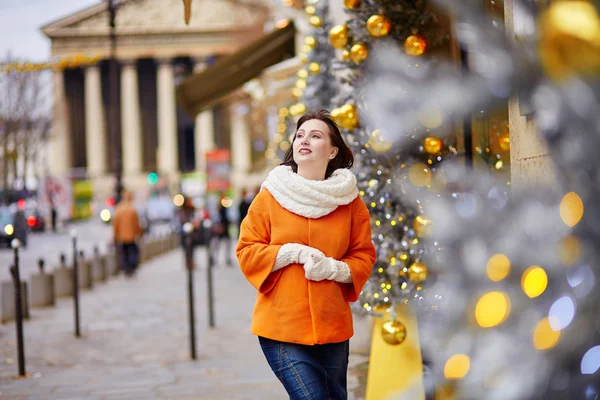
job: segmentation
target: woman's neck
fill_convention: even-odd
[[[298,165],[297,173],[300,177],[301,176],[306,179],[311,180],[316,180],[316,181],[325,179],[326,170],[322,170],[314,168],[303,168],[299,166]]]

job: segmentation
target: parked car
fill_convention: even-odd
[[[25,214],[21,209],[13,213],[8,207],[2,207],[0,210],[0,242],[10,245],[13,239],[19,239],[23,246],[27,246],[27,226]]]

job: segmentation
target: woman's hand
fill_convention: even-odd
[[[352,282],[352,278],[350,268],[345,262],[336,260],[330,257],[326,257],[320,254],[311,254],[310,258],[304,265],[305,275],[306,279],[315,281],[332,280],[343,283],[348,283]]]

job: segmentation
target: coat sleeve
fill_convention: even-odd
[[[350,268],[353,282],[344,284],[344,290],[346,298],[349,302],[353,302],[357,300],[364,285],[370,277],[376,258],[376,251],[371,239],[370,216],[368,210],[360,198],[358,200],[352,214],[352,218],[349,249],[342,259]]]
[[[283,270],[279,270],[271,273],[273,267],[279,250],[281,245],[270,245],[271,228],[269,211],[253,203],[248,212],[241,225],[239,241],[236,250],[236,254],[242,271],[248,280],[260,293],[264,294],[270,291],[275,285]]]

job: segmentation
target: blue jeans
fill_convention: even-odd
[[[349,340],[339,343],[309,346],[283,342],[259,337],[259,341],[264,354],[271,368],[283,385],[292,400],[347,400],[347,372],[349,353]]]

